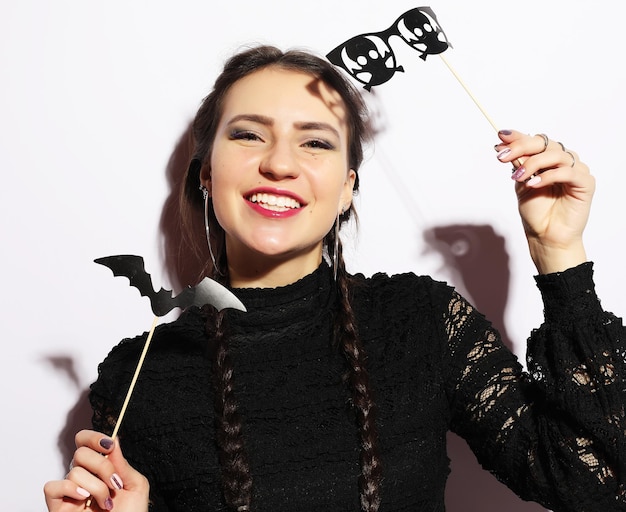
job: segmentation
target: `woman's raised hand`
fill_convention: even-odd
[[[88,430],[82,430],[76,434],[76,448],[70,469],[64,480],[47,482],[44,487],[44,491],[47,507],[50,512],[95,511],[104,511],[115,510],[121,512],[148,512],[149,486],[147,479],[128,464],[122,453],[119,443],[101,433]]]
[[[587,167],[572,150],[542,134],[532,136],[509,130],[501,130],[498,135],[502,142],[495,146],[500,161],[512,163],[514,170],[511,176],[515,182],[519,210],[532,257],[539,273],[563,271],[586,261],[586,257],[582,237],[589,215],[592,197],[595,190],[595,180]]]

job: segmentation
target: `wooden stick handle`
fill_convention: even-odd
[[[116,438],[129,403],[136,383],[150,345],[159,317],[155,316],[150,330],[145,342],[140,358],[138,362],[132,379],[114,429],[111,436],[112,440]],[[92,504],[93,498],[90,496],[85,503],[85,508],[89,508]]]
[[[450,64],[443,54],[439,54],[439,56],[444,63],[467,93],[479,109],[483,115],[495,130],[496,132],[500,131],[493,119],[489,115],[477,99],[472,93],[469,88]],[[523,161],[522,159],[517,159],[511,162],[514,169],[515,169],[522,165]]]
[[[495,130],[496,132],[499,130],[492,118],[488,115],[486,111],[477,99],[472,93],[464,82],[448,61],[442,54],[438,54],[444,63],[452,73],[476,105],[487,120]]]
[[[139,360],[136,367],[133,377],[117,420],[111,438],[115,439],[117,435],[126,411],[137,381],[152,339],[159,317],[155,316],[150,330],[146,340]]]

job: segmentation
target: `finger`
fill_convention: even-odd
[[[497,158],[502,162],[513,164],[513,171],[519,168],[524,162],[525,158],[521,158],[528,154],[528,142],[531,141],[536,146],[539,139],[540,149],[537,149],[537,152],[543,152],[549,143],[549,139],[545,135],[541,134],[537,140],[532,141],[532,137],[513,130],[502,130],[497,133],[502,141],[494,146],[497,153]]]
[[[576,159],[574,167],[571,164],[570,155],[563,157],[563,161],[568,163],[532,174],[527,180],[519,180],[517,186],[524,186],[528,188],[540,188],[558,184],[566,186],[569,194],[573,197],[583,198],[592,196],[595,190],[595,179],[591,174],[587,165],[581,162]]]
[[[593,194],[595,187],[595,179],[591,174],[587,165],[577,160],[573,168],[569,159],[569,154],[564,158],[568,163],[535,175],[525,183],[526,185],[533,188],[537,188],[557,184],[569,185],[570,190]]]
[[[114,464],[106,460],[110,453],[115,449],[116,443],[113,439],[99,432],[88,430],[80,430],[75,437],[75,441],[77,448],[72,463],[86,467],[90,472],[99,476],[104,480],[109,482],[112,489],[120,489],[124,487],[121,479],[115,472]]]
[[[110,490],[110,486],[98,476],[91,473],[83,467],[77,466],[70,471],[65,482],[70,482],[81,496],[81,500],[89,504],[93,501],[97,502],[102,509],[107,510],[111,510],[113,503]],[[97,455],[101,458],[104,457]]]
[[[532,135],[513,130],[499,130],[498,135],[502,144],[509,144],[517,142],[530,143],[530,147],[534,148],[537,152],[542,152],[548,145],[551,140],[549,136],[543,133],[539,133]]]
[[[527,134],[514,130],[504,129],[498,131],[498,136],[503,143],[508,144],[520,138],[525,136]]]
[[[572,159],[571,162],[570,166],[573,168],[576,164],[577,162],[577,158],[574,152],[573,151],[565,150],[564,149],[564,153],[568,154],[571,158]]]
[[[525,166],[533,172],[540,173],[549,169],[566,168],[573,168],[579,165],[579,170],[589,171],[586,165],[580,161],[577,153],[571,150],[561,150],[559,145],[556,146],[560,149],[552,149],[540,154],[528,158],[525,162]]]
[[[544,133],[540,133],[533,135],[526,134],[515,130],[500,130],[498,133],[501,142],[496,144],[496,148],[503,149],[506,147],[520,152],[520,156],[524,154],[535,154],[540,153],[546,150],[551,142],[548,136]],[[523,152],[524,147],[528,153]]]
[[[88,447],[82,446],[74,452],[74,468],[69,472],[72,477],[75,472],[83,477],[85,473],[92,477],[97,476],[100,481],[104,482],[108,489],[119,490],[123,489],[123,483],[122,478],[117,474],[115,464],[108,458]],[[84,482],[84,480],[76,480],[80,482]]]
[[[76,447],[88,447],[102,454],[108,454],[113,450],[115,443],[111,438],[99,432],[91,430],[80,430],[75,436],[75,443]]]
[[[112,463],[118,473],[124,477],[125,482],[127,477],[131,478],[139,474],[127,461],[124,456],[120,445],[118,440],[115,440],[114,447],[108,457],[110,462]]]
[[[52,500],[69,499],[74,500],[78,503],[83,502],[92,494],[85,489],[79,486],[74,482],[66,479],[61,481],[53,481],[47,482],[44,486],[44,492],[46,503],[50,504]]]
[[[511,179],[518,182],[525,182],[555,167],[558,167],[565,153],[561,152],[557,155],[550,152],[542,152],[542,153],[521,159],[517,159],[513,160],[513,170],[511,175]]]
[[[149,489],[149,483],[147,478],[128,463],[124,456],[118,440],[116,440],[114,449],[109,455],[109,459],[115,466],[117,472],[116,477],[123,479],[123,488],[128,490],[148,493]]]
[[[552,140],[545,134],[526,135],[518,132],[512,132],[515,134],[505,137],[500,137],[506,140],[494,146],[497,153],[497,158],[503,162],[513,162],[518,160],[520,161],[515,163],[516,168],[524,162],[526,158],[546,152],[556,150],[563,151],[563,147],[561,143]]]

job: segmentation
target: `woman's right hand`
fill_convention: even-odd
[[[148,510],[149,490],[148,480],[128,463],[122,453],[119,443],[101,433],[89,430],[82,430],[76,434],[76,448],[70,470],[64,480],[46,482],[44,491],[47,507],[50,512],[66,512],[91,510],[100,512],[114,509],[120,512],[143,512]]]

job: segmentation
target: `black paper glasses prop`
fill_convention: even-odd
[[[450,46],[445,34],[438,23],[434,12],[428,7],[419,7],[410,10],[401,15],[389,28],[383,31],[358,35],[346,41],[327,54],[327,58],[334,64],[343,68],[354,78],[363,84],[365,89],[369,91],[372,86],[376,86],[386,82],[398,71],[403,72],[402,66],[397,66],[395,54],[389,45],[389,39],[393,36],[398,36],[419,53],[424,61],[428,55],[441,54]]]
[[[403,67],[397,64],[395,55],[389,44],[389,39],[393,36],[398,36],[412,48],[418,52],[421,59],[425,61],[428,55],[438,55],[459,82],[494,129],[499,131],[496,125],[467,87],[442,54],[451,46],[431,7],[422,6],[409,10],[396,19],[390,27],[380,32],[366,33],[350,38],[327,54],[328,60],[346,71],[369,91],[371,87],[380,85],[388,81],[397,72],[404,72]]]

